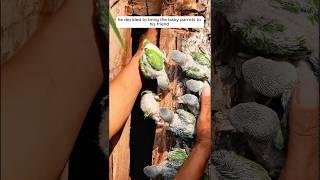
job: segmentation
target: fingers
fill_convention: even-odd
[[[211,147],[211,102],[211,91],[209,86],[205,86],[201,94],[201,109],[197,124],[196,131],[196,139],[197,143],[203,144],[207,144],[208,146],[206,147]]]
[[[206,85],[203,89],[201,95],[201,106],[200,117],[204,117],[207,121],[208,118],[210,122],[211,108],[211,91],[210,86]]]

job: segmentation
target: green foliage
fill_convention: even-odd
[[[117,27],[113,17],[112,16],[108,9],[108,5],[106,0],[98,0],[96,3],[96,11],[97,21],[101,29],[104,33],[106,37],[109,35],[107,31],[109,23],[110,23],[111,26],[116,35],[118,40],[119,40],[121,47],[124,47],[124,43],[123,39],[120,34],[119,30]]]
[[[112,16],[110,12],[109,16],[109,20],[110,24],[116,35],[122,47],[124,47],[124,42],[117,27],[115,22],[114,21],[113,17]]]

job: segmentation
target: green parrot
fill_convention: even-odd
[[[188,155],[185,149],[178,148],[174,148],[174,149],[168,152],[168,159],[160,164],[158,165],[146,166],[143,170],[143,171],[148,177],[153,178],[160,176],[164,177],[167,180],[173,180],[177,172],[183,164],[186,159],[187,159]]]
[[[210,68],[211,66],[211,61],[210,57],[206,54],[200,51],[196,51],[198,52],[192,52],[191,55],[195,62],[197,62],[199,64],[207,66]]]
[[[218,173],[218,175],[221,179],[226,180],[271,180],[271,177],[269,177],[268,172],[259,164],[235,153],[231,151],[223,150],[216,150],[212,152],[211,161],[213,164]]]
[[[287,62],[281,61],[275,61],[261,57],[257,57],[251,59],[247,61],[242,64],[242,69],[243,77],[246,83],[250,84],[257,92],[267,97],[273,98],[278,97],[282,97],[282,105],[285,110],[287,106],[291,96],[291,92],[292,92],[297,80],[297,75],[296,68],[291,64]]]
[[[192,79],[200,80],[202,81],[206,80],[209,82],[210,82],[211,76],[211,71],[209,66],[203,64],[203,62],[198,59],[198,60],[195,60],[191,55],[183,53],[177,50],[174,50],[171,54],[171,59],[177,63],[182,69],[186,76]]]
[[[182,138],[193,138],[195,129],[196,120],[195,116],[191,113],[182,109],[177,109],[175,114],[170,110],[166,108],[160,108],[160,116],[165,122],[169,123],[169,130],[176,134],[178,136]]]
[[[140,67],[141,71],[146,78],[151,79],[156,79],[159,87],[161,88],[159,89],[165,90],[167,89],[169,84],[169,80],[165,70],[165,64],[164,66],[165,60],[165,55],[159,50],[157,46],[154,45],[147,40],[144,40],[143,44],[144,44],[143,52],[140,59]]]

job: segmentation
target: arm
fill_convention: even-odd
[[[139,67],[139,60],[141,53],[140,48],[128,65],[122,70],[110,84],[109,93],[109,104],[110,102],[109,109],[109,139],[111,139],[122,127],[125,123],[131,111],[135,101],[139,93],[142,86],[142,81],[140,76]]]
[[[210,88],[206,87],[202,92],[201,103],[201,111],[198,120],[196,130],[196,143],[191,152],[189,156],[181,168],[176,175],[175,180],[186,180],[184,179],[193,180],[198,180],[202,177],[206,167],[209,158],[211,153],[211,147],[212,143],[211,134],[211,103]]]
[[[110,109],[109,114],[109,139],[111,139],[123,126],[128,118],[130,114],[135,101],[142,87],[142,80],[140,74],[139,65],[139,61],[142,51],[143,44],[142,46],[143,39],[149,39],[151,42],[156,43],[157,32],[156,29],[149,29],[143,36],[141,39],[140,45],[138,50],[131,60],[129,64],[122,70],[110,84],[109,95],[109,104],[110,102],[109,109]]]
[[[45,180],[57,179],[63,170],[88,109],[102,82],[102,71],[98,48],[95,39],[95,34],[92,21],[94,13],[94,2],[89,0],[67,0],[61,10],[44,24],[21,50],[7,63],[1,66],[1,132],[2,154],[5,159],[1,159],[4,166],[2,177],[8,180]]]

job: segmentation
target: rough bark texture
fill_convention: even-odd
[[[168,91],[162,93],[161,98],[160,107],[166,107],[172,110],[176,110],[176,103],[177,102],[173,101],[175,92],[180,87],[177,87],[178,83],[177,80],[178,74],[178,69],[174,62],[168,57],[169,52],[177,48],[178,34],[175,30],[169,29],[161,29],[160,38],[160,49],[167,54],[167,62],[166,71],[168,75],[170,81]],[[174,136],[166,131],[166,127],[157,127],[155,136],[153,154],[152,160],[152,164],[159,164],[167,158],[167,153],[170,149],[174,141]]]
[[[162,0],[132,0],[130,3],[131,10],[131,14],[136,15],[143,16],[150,15],[154,15],[158,14],[158,16],[161,12],[161,10]]]
[[[64,1],[65,0],[1,0],[1,64],[9,60],[14,54],[34,33],[41,24],[42,20],[47,17],[53,14],[60,8]]]
[[[131,48],[131,29],[119,29],[119,31],[124,41],[125,46],[122,48],[119,41],[116,36],[110,25],[109,30],[109,78],[110,80],[117,75],[120,71],[129,61],[132,55]],[[110,4],[110,11],[113,17],[120,16],[124,16],[129,15],[128,10],[128,1],[126,0],[120,0],[116,2],[118,3],[113,3],[113,7],[111,1]]]
[[[178,39],[179,35],[178,32],[172,29],[161,29],[160,33],[159,46],[160,50],[162,50],[166,55],[167,62],[166,71],[168,75],[170,81],[168,91],[164,92],[161,96],[161,100],[160,105],[162,107],[166,107],[172,110],[176,110],[176,102],[173,101],[175,92],[179,90],[175,89],[180,87],[177,88],[178,68],[175,64],[169,57],[169,53],[173,50],[177,49]],[[152,153],[152,164],[159,164],[167,159],[167,155],[175,140],[174,135],[166,131],[167,127],[157,127],[155,136],[153,152]],[[175,10],[177,3],[171,3],[173,4],[164,3],[162,11],[162,15],[177,15]]]

